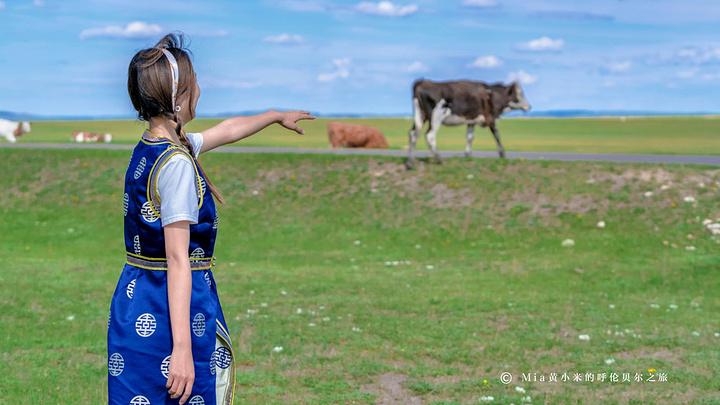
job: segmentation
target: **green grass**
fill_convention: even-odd
[[[572,119],[502,119],[498,124],[506,151],[542,152],[667,154],[686,154],[715,155],[720,153],[720,117],[708,116],[704,117],[649,117],[629,118],[623,122],[618,118]],[[34,123],[31,134],[21,137],[20,142],[70,142],[73,131],[108,132],[115,134],[115,143],[135,143],[143,130],[143,124],[136,121],[50,121]],[[306,129],[306,135],[301,137],[278,126],[272,126],[261,134],[242,141],[241,146],[298,147],[305,148],[329,148],[326,128],[328,119],[319,119],[313,122],[305,122],[301,125]],[[369,118],[365,119],[339,119],[344,122],[354,122],[375,126],[384,132],[392,149],[407,149],[410,121],[402,118]],[[442,127],[438,136],[438,147],[442,150],[465,150],[465,127]],[[473,150],[497,150],[497,145],[488,129],[477,129]],[[220,119],[199,119],[190,123],[188,131],[201,131],[218,123]],[[423,138],[418,141],[418,149],[428,149]]]
[[[702,219],[720,217],[719,170],[696,166],[539,162],[450,159],[443,165],[426,164],[411,172],[404,171],[401,158],[282,155],[236,155],[217,153],[202,157],[206,170],[229,202],[221,207],[215,276],[238,358],[236,404],[320,404],[384,402],[393,394],[403,403],[466,404],[491,395],[497,404],[519,403],[528,394],[536,404],[639,404],[718,403],[720,289],[718,244],[702,226]],[[0,274],[0,404],[98,404],[106,402],[106,363],[105,340],[109,302],[124,261],[121,206],[122,182],[129,151],[0,150],[0,251],[6,259]],[[645,373],[667,373],[668,382],[558,382],[500,383],[500,373]],[[575,247],[560,247],[567,237],[575,240]],[[697,204],[683,202],[686,195],[696,196]],[[603,230],[595,226],[602,219],[608,224]]]

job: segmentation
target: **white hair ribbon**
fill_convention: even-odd
[[[180,106],[176,106],[176,99],[178,90],[179,82],[179,71],[177,62],[175,58],[170,51],[166,49],[162,49],[170,64],[171,71],[173,84],[172,95],[172,106],[174,111],[180,111]]]

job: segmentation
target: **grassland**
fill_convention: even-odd
[[[717,404],[720,336],[719,245],[702,226],[703,219],[720,217],[720,170],[700,167],[449,159],[444,166],[424,164],[408,173],[396,158],[283,155],[234,155],[218,153],[202,157],[206,169],[229,203],[221,208],[216,279],[238,357],[237,404],[427,403],[442,404],[476,403],[492,395],[494,404],[520,404],[529,395],[533,404]],[[5,258],[0,277],[0,404],[100,404],[106,402],[106,362],[105,339],[109,301],[124,260],[121,210],[122,180],[129,155],[127,151],[0,150],[0,252]],[[641,373],[647,375],[666,373],[668,382],[518,382],[519,373]],[[516,374],[515,382],[504,386],[498,377],[504,370]],[[560,246],[568,238],[575,240],[573,248]],[[697,203],[683,201],[692,195]]]
[[[720,155],[720,117],[649,117],[629,118],[623,122],[618,118],[572,119],[502,119],[498,125],[507,151],[542,152],[596,153],[676,154]],[[31,134],[21,138],[21,142],[70,142],[73,131],[108,132],[115,134],[115,143],[135,143],[143,128],[143,124],[132,120],[122,121],[52,121],[35,123]],[[277,126],[273,126],[259,135],[241,142],[243,146],[295,147],[306,148],[329,148],[326,131],[327,119],[319,119],[313,122],[305,122],[306,136],[300,137]],[[384,132],[392,149],[407,149],[407,134],[412,122],[401,118],[368,118],[364,119],[340,119],[344,122],[355,122],[375,126]],[[465,127],[443,127],[438,136],[438,147],[442,150],[465,150]],[[473,150],[497,150],[495,141],[487,129],[476,131]],[[189,131],[200,131],[218,123],[220,119],[197,119],[188,126]],[[422,138],[418,143],[419,149],[428,149]]]

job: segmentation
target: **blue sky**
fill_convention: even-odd
[[[290,0],[224,1],[2,0],[0,8],[0,110],[48,115],[133,115],[126,89],[127,66],[135,51],[152,45],[165,33],[179,29],[189,36],[202,92],[197,113],[202,115],[273,108],[299,108],[321,113],[411,114],[411,82],[420,77],[436,80],[470,79],[493,82],[519,80],[534,110],[570,109],[693,112],[699,111],[720,112],[720,38],[717,27],[720,22],[720,3],[716,0],[594,0],[572,1],[546,0],[435,0],[359,1]]]

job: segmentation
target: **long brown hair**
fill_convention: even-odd
[[[184,129],[184,124],[178,114],[173,108],[172,92],[173,88],[172,77],[169,64],[162,49],[168,50],[175,58],[178,65],[179,81],[176,99],[176,103],[182,98],[188,97],[192,101],[194,97],[196,78],[190,56],[190,52],[184,45],[184,37],[182,33],[170,33],[162,38],[154,47],[142,50],[136,53],[130,63],[128,71],[128,92],[134,108],[138,113],[138,120],[148,121],[152,118],[161,116],[174,121],[178,140],[190,153],[194,158],[195,154],[192,145],[188,140]],[[225,203],[219,191],[212,183],[200,163],[196,159],[198,168],[204,176],[208,187],[213,195],[220,203]],[[195,116],[194,107],[190,101],[189,105],[191,118]]]

